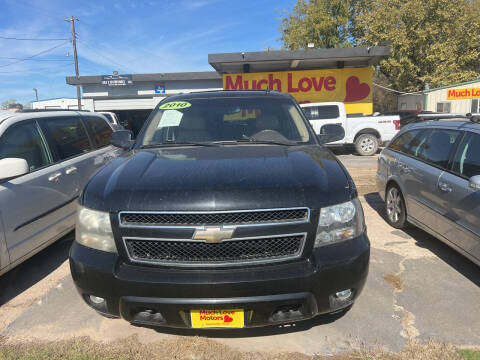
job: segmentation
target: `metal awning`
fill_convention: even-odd
[[[375,46],[373,47],[336,48],[289,51],[284,50],[276,51],[248,52],[225,53],[209,54],[208,59],[211,66],[220,74],[225,73],[266,72],[278,71],[320,69],[351,67],[365,67],[377,64],[381,60],[390,55],[390,46]]]

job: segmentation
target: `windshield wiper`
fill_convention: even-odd
[[[280,141],[260,140],[245,139],[241,139],[239,140],[235,140],[217,141],[213,142],[214,144],[225,145],[233,145],[242,143],[251,144],[269,144],[273,145],[292,146],[297,145],[297,142],[284,142]]]
[[[216,144],[211,142],[181,142],[167,141],[163,143],[157,143],[147,144],[140,147],[143,149],[161,147],[165,147],[184,146],[198,146],[215,147],[220,146]]]

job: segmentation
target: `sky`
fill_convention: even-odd
[[[34,87],[38,90],[39,100],[60,97],[76,97],[75,87],[66,84],[65,77],[75,75],[71,37],[71,24],[63,20],[73,15],[80,19],[76,23],[77,43],[80,75],[104,75],[117,71],[122,74],[200,71],[210,71],[214,69],[208,64],[208,53],[262,51],[268,47],[278,49],[282,46],[279,28],[281,10],[292,10],[296,0],[137,0],[116,1],[86,0],[79,1],[41,0],[0,0],[0,103],[9,99],[15,99],[21,103],[35,100]],[[12,40],[3,38],[32,39],[56,39],[46,41]]]

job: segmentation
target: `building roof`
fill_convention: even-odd
[[[139,82],[173,81],[194,80],[217,80],[222,78],[217,72],[213,71],[205,71],[203,72],[187,72],[165,73],[134,74],[132,74],[132,79],[134,83]],[[100,84],[102,80],[103,76],[101,75],[96,75],[94,76],[80,76],[78,79],[74,76],[66,77],[66,83],[72,85]]]
[[[352,67],[364,67],[376,64],[382,59],[390,55],[390,46],[375,46],[373,47],[337,48],[319,49],[313,49],[290,51],[284,50],[253,52],[220,53],[208,55],[208,61],[212,67],[220,73],[235,73],[254,72],[277,71],[295,70],[318,69]]]
[[[448,85],[434,88],[428,89],[430,90],[425,90],[422,92],[427,93],[434,91],[449,88],[454,87],[471,84],[474,83],[480,83],[480,79],[476,79],[476,80],[467,81],[453,84]]]

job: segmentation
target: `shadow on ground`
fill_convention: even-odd
[[[60,266],[68,257],[69,250],[74,238],[74,232],[71,232],[56,242],[0,277],[0,306],[17,296],[47,276]]]
[[[438,257],[478,286],[480,286],[480,268],[468,259],[438,239],[424,231],[410,224],[408,227],[402,230],[393,230],[400,232],[404,231],[404,235],[414,239],[417,246],[428,249]],[[367,194],[363,195],[368,204],[386,221],[386,213],[384,203],[377,192],[372,192]]]
[[[330,147],[330,150],[336,155],[352,155],[360,157],[362,157],[362,155],[358,154],[355,149],[354,147],[345,147],[342,146],[338,147]],[[383,149],[384,148],[379,148],[376,153],[376,154],[380,154],[380,153]]]

